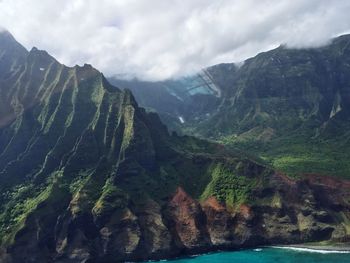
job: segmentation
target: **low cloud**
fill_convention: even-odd
[[[0,25],[6,28],[25,46],[29,49],[33,46],[46,50],[63,63],[70,65],[90,63],[107,75],[134,76],[143,79],[156,80],[188,74],[210,65],[223,62],[241,61],[260,52],[277,46],[282,43],[292,47],[309,47],[324,45],[330,38],[350,31],[350,0],[220,0],[216,1],[208,0],[64,0],[57,1],[45,0],[0,0]]]

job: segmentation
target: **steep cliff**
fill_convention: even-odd
[[[272,164],[275,168],[293,175],[305,173],[318,173],[346,177],[350,176],[349,156],[350,150],[349,138],[350,80],[350,34],[334,38],[327,46],[304,49],[294,49],[283,46],[257,55],[239,64],[220,64],[205,69],[194,79],[201,79],[201,85],[194,85],[190,81],[172,80],[178,84],[176,89],[165,81],[162,85],[163,89],[157,88],[159,83],[145,85],[141,83],[133,88],[141,104],[154,109],[159,113],[163,121],[172,128],[187,134],[213,139],[259,156]],[[164,108],[160,103],[169,104],[161,100],[154,101],[155,96],[147,96],[152,85],[152,95],[161,89],[163,93],[182,95],[181,100],[172,99],[173,111]],[[212,91],[205,94],[191,93],[193,87],[205,87]],[[129,87],[130,82],[123,82],[119,87]],[[183,124],[176,116],[183,116]],[[137,91],[143,89],[143,94]]]
[[[102,74],[90,65],[67,67],[59,63],[45,52],[34,48],[29,53],[19,45],[4,45],[0,44],[0,54],[9,54],[0,58],[0,68],[7,74],[1,74],[0,92],[2,101],[0,113],[0,237],[1,243],[0,262],[22,263],[27,262],[112,262],[164,258],[222,248],[236,248],[275,243],[292,243],[323,240],[348,241],[350,233],[350,182],[312,175],[293,180],[257,162],[225,149],[221,145],[186,136],[170,135],[155,113],[148,113],[139,107],[128,90],[121,91],[107,82]],[[6,32],[5,39],[15,44],[12,37]]]

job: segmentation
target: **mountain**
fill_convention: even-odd
[[[150,97],[147,85],[139,85],[139,90],[143,90],[141,95],[134,86],[133,90],[141,104],[154,109],[162,116],[166,113],[174,118],[162,118],[171,128],[179,130],[184,133],[217,140],[263,158],[275,168],[293,175],[305,173],[316,173],[349,177],[350,171],[348,160],[350,151],[350,111],[350,35],[345,35],[334,39],[326,46],[318,48],[293,49],[282,46],[249,59],[240,65],[232,64],[219,64],[202,71],[207,77],[203,85],[218,91],[205,94],[206,100],[196,100],[197,94],[186,93],[189,98],[176,101],[176,108],[181,108],[187,113],[181,113],[184,120],[182,124],[175,118],[179,113],[166,111],[158,105],[164,101],[157,99],[157,91],[154,86]],[[183,84],[180,90],[187,91],[191,89],[191,85],[178,81]],[[167,85],[163,92],[173,93],[173,88]],[[125,83],[121,88],[130,86]],[[144,103],[146,95],[149,101]]]
[[[98,70],[89,65],[70,67],[63,66],[46,52],[33,48],[29,53],[7,33],[0,33],[0,95],[1,101],[0,124],[0,261],[8,263],[40,262],[114,262],[164,258],[219,249],[229,249],[271,244],[281,244],[314,241],[347,242],[350,236],[350,181],[314,175],[309,175],[293,179],[239,153],[226,149],[222,145],[174,133],[170,135],[156,114],[140,108],[129,90],[121,90],[111,85]]]

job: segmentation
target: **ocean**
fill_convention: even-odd
[[[290,248],[270,247],[268,248],[262,248],[229,252],[218,252],[178,259],[170,260],[165,260],[162,262],[177,263],[247,263],[277,263],[275,262],[291,263],[350,263],[350,251],[340,251],[318,250],[298,248]]]

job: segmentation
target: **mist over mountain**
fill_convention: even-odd
[[[219,64],[205,69],[190,77],[158,82],[146,82],[110,80],[122,88],[128,88],[132,90],[140,104],[148,109],[158,112],[163,120],[170,128],[179,132],[221,141],[227,144],[259,156],[284,172],[335,174],[347,177],[350,169],[346,161],[349,152],[350,102],[349,78],[350,36],[344,35],[330,41],[330,44],[320,48],[294,49],[283,46],[260,54],[247,60],[242,64]]]
[[[101,73],[90,65],[67,67],[44,51],[34,48],[28,51],[7,32],[1,32],[0,38],[0,261],[8,263],[39,262],[111,262],[159,259],[220,249],[236,249],[262,245],[300,243],[310,241],[344,242],[349,239],[350,189],[349,181],[328,176],[303,174],[293,178],[277,171],[262,159],[250,157],[241,151],[231,150],[218,143],[169,133],[156,114],[139,107],[131,92],[111,85]],[[263,94],[255,93],[255,78],[245,78],[245,70],[254,71],[256,63],[270,66],[270,55],[262,54],[238,68],[233,65],[215,66],[194,77],[154,85],[148,95],[157,96],[157,91],[165,91],[184,103],[190,97],[200,95],[200,99],[192,102],[200,117],[208,103],[228,115],[235,114],[234,106],[247,96],[259,103],[259,97],[279,99],[294,93],[287,88],[278,93],[266,86]],[[300,66],[309,73],[309,57],[290,50],[279,49],[274,51],[282,58],[301,62],[294,69],[299,77],[305,76],[299,71]],[[247,109],[244,103],[236,107],[247,116],[245,121],[260,124],[252,116],[266,116],[267,106],[250,103]],[[336,106],[328,120],[341,115],[347,104],[346,90],[334,87]],[[331,49],[335,57],[347,52],[347,36],[334,41],[338,49]],[[314,108],[323,101],[316,95],[306,105],[305,109]],[[239,93],[225,82],[240,79]],[[215,134],[221,126],[208,127],[209,134]],[[312,82],[307,87],[297,86],[302,92],[312,90]],[[266,120],[278,121],[270,111]],[[347,82],[345,73],[335,79]],[[189,83],[196,86],[191,90],[182,88]],[[210,112],[207,119],[194,121],[211,123]],[[178,120],[183,125],[189,120],[184,116]],[[309,51],[317,58],[320,54],[315,51]],[[348,63],[339,64],[346,71]],[[300,101],[303,96],[299,96],[296,107],[300,107]],[[203,110],[197,105],[198,101],[204,106]],[[253,114],[250,109],[261,109]],[[305,111],[305,116],[310,116],[310,111]],[[140,87],[146,83],[136,82]],[[198,131],[205,127],[200,125]]]
[[[54,3],[50,0],[34,0],[29,2],[21,0],[1,0],[0,5],[0,25],[8,29],[28,50],[33,46],[46,50],[62,63],[71,66],[90,63],[109,77],[117,76],[129,79],[135,77],[142,80],[161,80],[194,74],[201,69],[216,64],[230,62],[240,62],[261,52],[269,50],[283,44],[296,48],[317,47],[327,44],[329,39],[350,32],[350,22],[348,18],[350,3],[346,0],[329,1],[325,0],[284,0],[280,1],[268,0],[224,0],[216,1],[204,0],[172,1],[152,0],[152,4],[147,0],[110,0],[96,1],[64,0]]]

